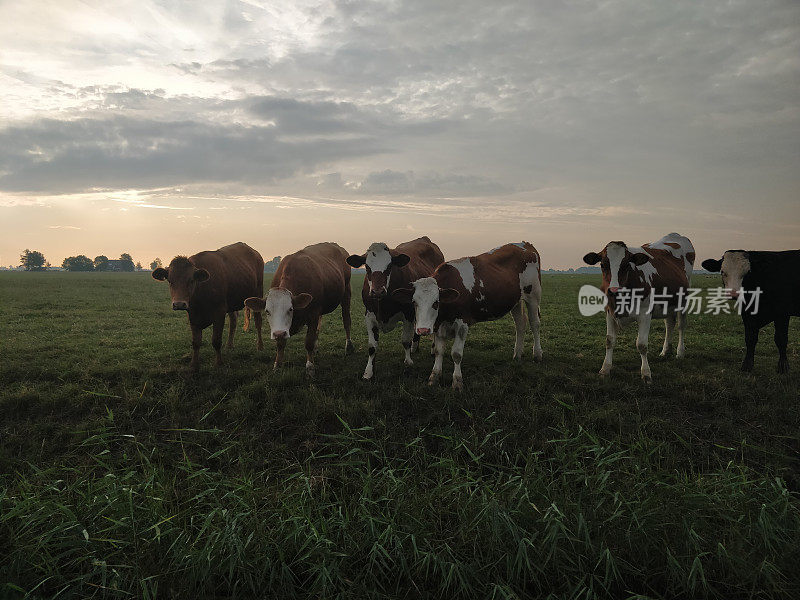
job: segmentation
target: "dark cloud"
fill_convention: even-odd
[[[0,131],[0,189],[12,191],[46,191],[56,193],[74,192],[95,188],[146,188],[195,182],[239,182],[246,185],[271,182],[302,172],[307,172],[332,161],[383,152],[380,140],[367,136],[339,139],[315,138],[304,140],[283,139],[281,127],[213,123],[205,121],[161,121],[117,115],[102,119],[78,119],[67,121],[45,119],[26,126],[13,126]]]

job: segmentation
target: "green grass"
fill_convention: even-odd
[[[184,316],[171,312],[166,287],[144,274],[2,273],[0,287],[0,597],[123,598],[791,598],[800,595],[800,406],[798,375],[778,376],[771,327],[763,330],[752,375],[737,371],[744,350],[739,317],[690,316],[686,360],[658,359],[664,324],[654,323],[650,346],[653,386],[641,385],[634,328],[625,329],[618,342],[612,379],[603,383],[597,375],[604,353],[605,319],[577,315],[576,290],[596,276],[545,276],[541,334],[546,361],[533,364],[529,338],[523,363],[512,363],[513,329],[510,317],[471,328],[463,360],[466,392],[455,394],[449,387],[452,364],[446,357],[442,388],[425,385],[432,362],[425,340],[409,375],[403,375],[399,330],[381,337],[376,384],[360,381],[367,354],[359,292],[353,299],[355,355],[346,356],[339,314],[324,317],[315,381],[305,379],[302,339],[289,340],[289,366],[272,373],[273,346],[257,354],[253,333],[237,332],[237,348],[223,352],[227,364],[215,370],[207,329],[199,375],[188,374],[189,333]],[[800,332],[796,319],[790,331],[789,366],[800,372]],[[696,278],[699,285],[717,285],[716,278]]]

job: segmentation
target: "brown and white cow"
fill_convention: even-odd
[[[264,263],[260,254],[245,243],[240,242],[212,251],[204,251],[191,256],[176,256],[166,268],[156,268],[151,276],[158,281],[168,280],[173,310],[187,311],[192,334],[192,349],[191,369],[199,369],[199,351],[202,339],[202,330],[212,324],[212,345],[216,353],[216,365],[222,365],[221,348],[225,314],[229,316],[228,348],[232,348],[238,313],[244,306],[245,298],[263,294],[263,277]],[[261,329],[262,325],[261,314],[255,316],[258,350],[263,348]],[[244,331],[249,327],[249,311],[245,311]]]
[[[454,364],[452,388],[459,391],[464,388],[461,366],[465,342],[469,327],[476,323],[500,318],[511,312],[515,324],[516,336],[513,358],[522,359],[525,328],[524,304],[527,311],[527,318],[534,335],[533,355],[536,362],[541,361],[542,355],[539,333],[541,292],[540,257],[534,246],[527,242],[504,245],[479,255],[446,262],[438,267],[431,276],[414,281],[411,287],[404,287],[394,291],[393,298],[414,310],[417,334],[424,335],[435,332],[435,363],[429,379],[430,386],[437,382],[441,374],[446,338],[454,338],[451,354]]]
[[[271,338],[276,340],[277,350],[274,369],[284,362],[284,352],[288,339],[303,327],[307,327],[305,346],[307,356],[306,369],[308,375],[314,377],[313,357],[317,347],[319,329],[321,325],[321,316],[333,312],[338,306],[342,307],[342,318],[346,339],[345,350],[347,354],[354,350],[350,337],[351,318],[350,313],[351,288],[350,283],[351,270],[346,261],[348,253],[336,243],[324,242],[308,246],[283,258],[280,262],[265,298],[253,297],[247,299],[244,304],[260,316],[262,311],[266,313],[271,332]]]
[[[665,319],[666,331],[661,356],[667,356],[671,349],[671,335],[677,318],[679,336],[676,356],[681,359],[685,353],[684,337],[686,324],[686,312],[683,303],[689,288],[695,256],[695,251],[689,239],[677,233],[670,233],[656,242],[636,247],[629,247],[622,241],[612,241],[600,252],[590,252],[582,259],[589,265],[600,263],[602,272],[602,291],[607,296],[606,316],[607,330],[605,359],[599,374],[609,376],[612,366],[613,350],[618,332],[624,324],[634,321],[638,323],[637,349],[641,356],[641,378],[646,383],[653,382],[647,355],[649,332],[652,318]]]
[[[430,276],[434,269],[445,260],[440,248],[426,236],[403,243],[391,249],[384,243],[377,242],[370,245],[363,255],[352,255],[346,260],[352,268],[366,267],[366,275],[362,289],[362,298],[365,308],[365,323],[369,340],[368,359],[363,378],[369,380],[374,376],[375,362],[380,331],[387,332],[395,328],[398,322],[403,321],[402,342],[405,353],[405,367],[413,365],[411,354],[419,338],[414,332],[414,315],[410,306],[397,301],[392,295],[395,290],[409,286],[414,280]]]

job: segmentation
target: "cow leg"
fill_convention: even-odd
[[[447,337],[445,324],[441,324],[437,333],[434,339],[435,356],[434,365],[431,374],[430,373],[428,384],[432,386],[436,384],[441,376],[443,359],[445,348],[446,337]]]
[[[414,332],[413,334],[412,345],[411,349],[412,353],[416,353],[418,351],[419,345],[420,335]],[[413,326],[412,329],[413,331]]]
[[[531,329],[533,336],[533,356],[534,362],[541,362],[543,357],[540,338],[540,321],[539,300],[533,296],[524,299],[526,307],[528,323]]]
[[[285,359],[285,352],[287,341],[285,338],[280,338],[276,340],[276,356],[273,368],[273,370],[277,370],[284,363]]]
[[[379,328],[377,319],[373,313],[367,312],[365,315],[365,321],[368,337],[368,361],[362,378],[368,380],[373,378],[374,374],[374,362],[378,347],[379,335]]]
[[[259,311],[253,311],[253,315],[257,334],[257,350],[263,350],[262,327],[262,313]]]
[[[321,318],[317,316],[317,324],[312,320],[308,323],[305,341],[305,347],[307,355],[306,369],[306,373],[309,378],[313,378],[315,369],[314,368],[313,360],[317,347],[318,338],[321,322]]]
[[[526,323],[523,311],[522,299],[512,308],[511,313],[515,327],[515,343],[513,355],[513,360],[521,360],[524,350],[524,340]]]
[[[463,391],[463,381],[461,365],[465,343],[469,328],[467,324],[460,320],[455,320],[455,334],[451,352],[451,356],[454,362],[454,366],[452,386],[453,390],[459,391]]]
[[[538,277],[533,283],[530,292],[526,292],[523,288],[523,296],[526,306],[529,324],[533,334],[534,345],[533,346],[533,357],[535,362],[541,362],[543,355],[540,339],[540,316],[541,286]]]
[[[660,355],[662,357],[666,357],[671,351],[671,339],[676,320],[676,313],[669,313],[665,318],[665,336],[663,346]]]
[[[685,355],[685,331],[687,323],[687,314],[684,310],[677,313],[678,341],[676,356],[678,358],[683,358]]]
[[[779,352],[779,360],[777,368],[777,373],[788,373],[789,368],[787,356],[788,333],[789,321],[789,315],[776,317],[774,324],[775,327],[774,340]]]
[[[354,352],[354,346],[351,340],[351,294],[352,292],[349,283],[347,283],[344,298],[341,305],[342,313],[342,320],[346,338],[345,351],[346,356]]]
[[[414,321],[408,321],[404,320],[402,327],[401,342],[405,353],[404,364],[406,368],[413,366],[413,361],[411,357],[412,348],[413,344],[414,330],[415,325]]]
[[[202,341],[202,328],[191,324],[192,342],[192,356],[190,364],[190,369],[194,371],[199,371],[199,354]]]
[[[610,375],[613,361],[613,351],[616,341],[617,335],[619,328],[616,321],[613,316],[609,311],[606,311],[607,334],[605,343],[606,351],[604,360],[599,374],[604,377]]]
[[[740,369],[746,372],[752,371],[753,367],[755,350],[759,335],[759,326],[754,322],[748,320],[745,324],[745,335],[746,353]]]
[[[642,362],[641,365],[641,377],[644,383],[651,384],[652,380],[651,372],[647,358],[649,332],[652,318],[650,313],[639,315],[639,328],[636,343],[636,347],[640,354]]]
[[[228,313],[229,321],[229,332],[227,344],[227,348],[230,349],[234,347],[233,343],[235,331],[238,319],[238,311],[233,311]]]
[[[436,340],[437,336],[435,332],[432,335],[432,343],[430,353],[433,357],[436,353]]]
[[[222,338],[224,327],[225,315],[224,313],[219,317],[218,317],[213,321],[212,338],[212,346],[214,349],[216,356],[215,361],[215,365],[218,366],[222,365],[222,357],[221,352],[222,342]]]

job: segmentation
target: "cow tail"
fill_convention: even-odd
[[[251,311],[249,307],[245,307],[245,318],[243,327],[243,331],[246,332],[249,330],[250,323]]]

